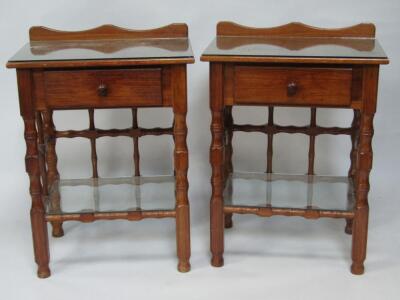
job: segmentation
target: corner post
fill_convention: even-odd
[[[52,191],[52,197],[51,204],[53,210],[60,211],[60,194],[57,181],[59,180],[59,174],[57,168],[56,140],[55,127],[53,119],[53,110],[43,111],[44,130],[45,134],[46,156],[46,161],[48,169],[47,179],[48,185],[48,189]],[[64,233],[61,221],[51,221],[52,229],[52,237],[62,237]]]
[[[29,175],[30,185],[29,189],[31,197],[32,203],[30,212],[35,260],[38,266],[37,275],[41,278],[45,278],[50,276],[49,261],[49,251],[47,225],[45,218],[45,213],[44,202],[42,196],[42,187],[40,177],[40,169],[38,145],[38,134],[36,126],[36,121],[35,106],[33,98],[32,77],[31,71],[27,69],[17,69],[17,75],[18,85],[21,116],[23,117],[24,125],[24,136],[26,144],[26,150],[25,161],[26,171]]]
[[[351,142],[352,146],[350,154],[350,163],[351,161],[350,167],[348,173],[348,177],[352,179],[354,183],[354,180],[356,172],[357,158],[359,139],[359,135],[360,115],[360,111],[355,109],[353,111],[354,115],[353,116],[353,120],[351,126],[352,130],[351,137]],[[346,219],[345,233],[351,235],[352,233],[353,223],[353,219]]]
[[[232,106],[227,106],[224,110],[225,137],[225,142],[224,165],[225,170],[224,183],[225,187],[229,181],[229,177],[233,171],[233,165],[232,161],[233,151],[232,143],[233,137],[233,123],[232,110]],[[233,219],[232,221],[233,213],[224,214],[225,222],[225,228],[233,228]]]
[[[352,258],[353,262],[351,268],[352,274],[360,275],[364,273],[364,263],[366,256],[368,228],[368,217],[369,213],[368,194],[370,188],[369,179],[369,175],[372,167],[373,153],[372,149],[373,125],[373,120],[376,109],[377,92],[379,71],[379,66],[365,66],[363,71],[362,94],[363,105],[361,111],[359,133],[359,143],[357,151],[355,182],[356,201],[355,206],[355,216],[353,222],[352,251]]]
[[[224,118],[223,113],[224,109],[223,86],[223,64],[219,63],[210,63],[210,106],[212,118],[211,125],[211,131],[212,139],[210,149],[210,160],[212,171],[211,183],[212,187],[212,194],[210,202],[210,221],[211,249],[212,257],[211,264],[216,267],[223,266],[224,238],[224,215],[223,208],[224,166]]]
[[[174,119],[173,134],[175,146],[174,151],[174,160],[176,183],[176,227],[177,253],[179,261],[177,269],[181,272],[188,272],[190,268],[190,217],[188,194],[188,181],[187,177],[188,167],[188,149],[186,140],[187,134],[186,113],[187,115],[187,100],[186,65],[173,65],[172,70],[173,104]]]

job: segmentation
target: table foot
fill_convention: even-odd
[[[232,214],[227,214],[226,213],[225,218],[224,226],[226,229],[231,228],[233,227]]]
[[[62,223],[54,222],[52,224],[52,236],[56,238],[64,236],[64,232],[63,230]]]
[[[42,279],[50,277],[51,273],[51,272],[48,266],[44,267],[39,267],[37,272],[37,276]]]
[[[346,220],[346,223],[345,230],[344,230],[346,234],[351,235],[352,235],[353,221],[354,220]]]
[[[222,255],[217,255],[219,256],[213,256],[211,260],[211,265],[215,267],[222,267],[224,264],[224,260]]]
[[[361,263],[353,263],[351,266],[351,270],[352,274],[357,275],[362,275],[364,272],[364,265]]]
[[[179,262],[178,265],[178,271],[182,273],[185,273],[190,271],[191,267],[190,263],[188,261],[186,262]]]

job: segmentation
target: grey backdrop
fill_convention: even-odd
[[[400,187],[398,181],[399,155],[399,106],[400,0],[278,1],[177,1],[104,1],[43,1],[0,0],[0,75],[1,115],[0,182],[1,190],[0,211],[0,282],[3,297],[9,299],[64,299],[74,296],[100,299],[113,297],[121,299],[141,296],[151,298],[169,297],[198,299],[224,297],[241,300],[245,297],[279,299],[348,299],[395,299],[399,297],[398,277],[400,273],[399,258],[400,245],[398,212]],[[192,272],[180,275],[176,270],[174,230],[174,220],[130,222],[100,222],[89,224],[69,223],[65,225],[66,236],[61,239],[50,238],[52,277],[46,280],[36,279],[30,235],[28,181],[24,166],[23,125],[19,113],[15,72],[4,67],[8,58],[28,40],[29,26],[39,25],[68,30],[86,29],[107,23],[129,28],[147,28],[158,27],[173,22],[188,23],[192,46],[196,57],[196,64],[188,66],[188,112],[190,167],[189,174],[192,223]],[[297,20],[319,27],[340,27],[362,22],[374,22],[377,27],[377,35],[392,63],[381,68],[378,110],[375,118],[374,157],[370,197],[371,211],[368,255],[365,276],[352,276],[349,271],[351,238],[343,234],[344,222],[340,220],[322,220],[311,222],[298,218],[278,218],[262,219],[249,216],[234,218],[235,228],[226,233],[226,266],[218,270],[209,266],[208,203],[210,195],[208,152],[210,142],[208,98],[208,64],[199,61],[199,57],[215,33],[215,25],[220,20],[230,20],[250,26],[274,26]],[[274,172],[306,173],[308,141],[304,136],[282,134],[275,139]],[[350,141],[345,137],[324,137],[317,137],[317,154],[316,169],[319,174],[346,174],[349,164]],[[99,141],[99,167],[101,176],[131,175],[131,140],[124,138],[104,138]],[[90,176],[90,162],[89,141],[79,140],[61,140],[57,146],[61,177],[68,178]],[[266,156],[266,137],[260,134],[239,134],[234,136],[234,167],[241,170],[264,171]],[[143,174],[169,174],[172,168],[172,143],[170,137],[147,137],[141,139],[142,169]],[[130,126],[130,112],[125,110],[99,111],[95,116],[99,128]],[[168,109],[143,109],[138,111],[140,126],[168,126],[173,116]],[[88,123],[86,112],[56,113],[56,127],[61,128],[86,128]],[[325,125],[347,125],[351,119],[351,111],[325,109],[318,112],[318,123]],[[277,109],[276,120],[282,124],[308,124],[309,111],[305,109],[283,109]],[[264,123],[267,115],[266,109],[242,108],[233,112],[236,122]]]

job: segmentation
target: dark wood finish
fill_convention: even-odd
[[[97,70],[49,71],[44,72],[44,77],[45,101],[48,107],[57,108],[78,108],[90,106],[97,107],[125,107],[130,105],[151,106],[162,106],[161,68],[147,68],[145,69]]]
[[[234,68],[234,103],[243,105],[254,104],[270,104],[293,105],[348,106],[351,101],[352,69],[339,68],[335,69],[329,68],[278,68],[258,66],[243,66],[239,65]]]
[[[148,65],[164,65],[194,63],[194,60],[187,34],[188,29],[186,24],[172,24],[161,28],[142,30],[129,30],[110,25],[105,25],[89,30],[72,32],[55,30],[43,27],[32,27],[30,31],[30,43],[27,44],[8,61],[7,68],[47,68],[108,67]]]
[[[347,28],[335,29],[314,28],[300,23],[295,23],[273,28],[250,28],[227,22],[222,22],[217,25],[217,40],[212,43],[202,56],[201,60],[210,62],[210,105],[212,117],[211,124],[212,141],[210,151],[210,160],[212,171],[211,222],[210,226],[212,266],[223,266],[224,236],[224,228],[232,227],[232,214],[252,214],[264,217],[276,215],[287,216],[299,216],[308,219],[315,219],[323,217],[346,219],[345,233],[352,234],[352,274],[363,274],[367,240],[369,175],[372,165],[372,152],[373,118],[376,108],[379,64],[385,64],[389,62],[386,56],[375,39],[375,27],[371,24],[362,24]],[[281,133],[301,133],[309,136],[308,167],[306,174],[315,175],[315,141],[320,134],[347,135],[351,137],[352,145],[350,156],[351,164],[349,169],[348,208],[344,210],[321,209],[311,205],[304,208],[275,207],[270,204],[263,206],[251,206],[233,205],[229,198],[224,205],[223,190],[232,188],[228,179],[233,171],[232,160],[232,136],[235,131],[258,132],[267,134],[267,174],[273,174],[273,135]],[[274,123],[274,106],[303,106],[310,107],[310,124],[306,126],[284,126]],[[317,107],[341,107],[353,109],[354,117],[350,127],[322,127],[317,124]],[[233,105],[259,105],[268,106],[268,120],[264,125],[234,124],[231,113]],[[312,53],[316,56],[302,56],[305,48],[322,44],[333,46],[326,52]],[[348,53],[356,53],[354,57],[338,55],[337,46],[349,47]],[[279,53],[268,45],[278,46],[290,50]]]
[[[187,64],[194,63],[194,58],[173,58],[169,59],[165,58],[161,59],[151,59],[141,58],[139,59],[129,59],[89,60],[80,60],[76,61],[72,60],[47,61],[27,62],[8,62],[7,65],[8,68],[18,68],[33,69],[52,68],[56,69],[61,68],[77,68],[75,67],[84,68],[109,67],[146,66],[164,65],[181,64]]]
[[[29,32],[30,40],[33,41],[63,41],[67,40],[82,41],[88,40],[88,35],[93,40],[97,40],[101,39],[106,40],[110,40],[117,39],[115,40],[138,38],[186,38],[188,35],[188,28],[186,24],[178,23],[174,23],[160,28],[144,30],[134,30],[122,28],[114,25],[106,24],[92,29],[80,31],[65,31],[57,30],[41,26],[35,26],[30,28]]]
[[[351,27],[335,29],[328,29],[311,27],[300,23],[292,23],[277,27],[269,28],[253,28],[240,25],[230,22],[220,22],[217,27],[217,36],[201,56],[202,61],[227,62],[278,63],[305,63],[328,64],[385,64],[389,62],[387,57],[379,43],[375,38],[375,26],[371,24],[361,24]],[[325,46],[322,53],[318,46]]]
[[[265,28],[258,28],[245,26],[231,22],[224,21],[217,24],[217,36],[258,36],[263,37],[267,36],[284,37],[341,37],[339,38],[348,37],[375,37],[375,25],[371,23],[362,23],[350,27],[330,29],[314,27],[298,22],[289,23],[281,26]]]
[[[225,171],[224,175],[225,183],[226,186],[226,181],[229,175],[229,174],[233,172],[233,166],[232,162],[233,150],[232,143],[233,135],[233,131],[232,124],[233,126],[232,107],[230,106],[225,108],[224,120],[226,129],[225,134],[225,144],[224,161]],[[225,228],[232,228],[233,224],[232,217],[232,213],[226,213],[225,216]]]
[[[37,125],[36,123],[38,134],[38,146],[39,154],[40,174],[42,185],[42,191],[44,196],[48,196],[48,189],[47,176],[46,155],[46,147],[44,131],[43,126],[43,120],[42,116],[40,112],[36,112],[36,119]]]
[[[32,200],[31,217],[35,260],[38,265],[38,276],[42,278],[50,276],[47,222],[53,225],[53,236],[59,237],[64,234],[62,226],[64,221],[92,222],[96,220],[114,220],[119,219],[138,221],[147,218],[175,218],[178,264],[178,271],[185,272],[190,271],[190,228],[187,172],[188,168],[188,150],[186,142],[187,132],[186,120],[187,108],[186,64],[194,61],[189,45],[187,26],[183,24],[173,24],[168,26],[152,30],[128,30],[109,25],[82,32],[63,32],[41,27],[33,27],[30,32],[31,44],[24,48],[14,57],[25,58],[21,60],[10,60],[6,66],[17,68],[17,74],[21,114],[25,125],[25,138],[27,146],[26,167],[30,180],[30,192]],[[156,135],[171,135],[175,140],[174,162],[176,193],[176,209],[140,210],[136,211],[64,213],[60,205],[59,174],[57,168],[56,138],[89,138],[91,147],[92,178],[99,178],[96,140],[101,137],[113,137],[122,136],[131,137],[133,141],[134,176],[140,176],[139,151],[139,140],[141,136]],[[122,107],[130,108],[132,112],[132,126],[124,129],[97,129],[95,125],[95,110],[99,108],[113,108]],[[174,122],[171,128],[140,128],[138,120],[138,109],[142,107],[156,107],[171,107],[174,112]],[[56,130],[53,120],[53,110],[58,109],[79,109],[87,109],[89,116],[89,128],[82,130]],[[63,59],[57,51],[67,49],[78,56],[73,59]],[[127,56],[119,57],[118,51],[127,52]],[[84,59],[79,59],[80,51],[83,51]],[[42,62],[38,57],[46,58]],[[86,57],[90,52],[93,57]]]
[[[98,138],[94,135],[92,135],[88,138],[90,138],[91,147],[91,151],[92,171],[92,177],[94,178],[98,178],[98,173],[97,160],[98,162],[97,155],[96,138]],[[89,131],[92,132],[96,132],[96,130],[94,120],[94,109],[90,109],[88,110],[89,116]]]
[[[311,51],[310,47],[321,46],[328,46],[332,47],[331,51],[335,50],[339,51],[338,45],[351,51],[353,50],[360,51],[366,51],[370,53],[377,50],[377,46],[376,41],[372,38],[361,38],[319,37],[304,37],[300,36],[287,38],[270,36],[266,37],[256,36],[240,36],[240,39],[236,36],[217,36],[216,41],[216,47],[221,50],[233,50],[239,47],[244,47],[245,49],[251,45],[255,46],[252,50],[256,50],[256,44],[276,46],[283,49],[290,50],[306,50]],[[311,53],[303,53],[307,55],[311,55]],[[337,52],[338,57],[340,52]],[[293,53],[292,51],[287,53]]]
[[[133,136],[133,141],[134,151],[133,155],[134,165],[134,172],[135,176],[140,176],[140,167],[139,162],[140,164],[139,144],[139,136],[135,136],[137,135]],[[132,130],[134,131],[138,131],[139,129],[138,125],[137,110],[135,107],[133,110],[132,108]]]
[[[272,173],[273,153],[273,137],[274,133],[271,129],[267,134],[268,138],[267,143],[267,165],[266,172],[268,173]],[[271,128],[276,125],[274,125],[274,107],[269,105],[268,110],[268,119],[267,128]]]
[[[351,135],[351,140],[352,146],[350,154],[350,166],[348,174],[348,176],[353,178],[353,180],[355,179],[355,175],[357,171],[357,164],[356,164],[358,152],[359,138],[360,115],[360,110],[354,110],[354,114],[352,124],[353,132]],[[347,219],[346,222],[345,233],[349,234],[350,236],[352,233],[353,223],[353,219]]]
[[[316,108],[314,107],[312,108],[311,108],[310,129],[311,135],[310,133],[309,143],[308,164],[308,170],[307,174],[310,175],[315,175],[314,171],[315,153],[315,139],[316,135],[315,132],[317,127],[316,122]]]
[[[258,207],[236,206],[225,206],[223,211],[227,213],[248,214],[252,214],[263,217],[270,217],[274,215],[287,216],[303,217],[307,219],[317,219],[322,217],[335,218],[343,218],[350,219],[354,217],[354,213],[345,211],[338,211],[306,209],[287,208],[265,207]]]
[[[351,135],[353,131],[351,127],[346,128],[338,127],[333,127],[311,126],[283,126],[272,123],[270,124],[268,123],[264,125],[251,125],[245,124],[241,125],[233,124],[233,131],[256,132],[260,132],[268,134],[287,133],[289,134],[300,133],[308,135],[319,135],[323,134],[340,135]]]
[[[171,56],[178,58],[190,57],[189,52],[190,46],[187,38],[170,38],[166,39],[158,38],[131,38],[133,39],[109,40],[97,39],[81,41],[57,41],[41,41],[39,42],[31,41],[29,51],[25,46],[13,61],[24,61],[28,59],[21,59],[32,54],[32,60],[39,60],[39,58],[51,58],[55,60],[66,60],[73,55],[83,56],[79,59],[87,58],[88,52],[84,50],[90,50],[98,52],[91,55],[98,55],[98,59],[102,56],[113,57],[118,58],[119,56],[123,57],[128,56],[131,58],[152,58],[160,56],[165,58]],[[68,50],[69,56],[65,53],[56,53],[63,50]],[[167,56],[167,50],[171,54]],[[146,50],[150,52],[145,53]]]
[[[89,138],[110,137],[124,136],[131,137],[139,137],[147,135],[151,135],[155,136],[167,134],[173,134],[172,128],[145,128],[137,127],[139,128],[115,129],[107,129],[109,130],[101,129],[96,129],[78,130],[56,131],[56,137],[59,138],[77,138],[75,137]]]
[[[24,122],[24,134],[26,145],[26,152],[25,159],[26,171],[29,175],[30,185],[29,189],[32,201],[32,204],[30,212],[35,260],[38,266],[37,275],[41,278],[45,278],[50,276],[49,261],[49,250],[47,226],[45,219],[45,213],[44,204],[42,200],[42,186],[40,178],[40,170],[38,144],[38,134],[36,128],[35,114],[32,96],[32,77],[29,70],[17,70],[17,76],[19,93],[20,109]]]
[[[179,261],[178,266],[178,270],[182,272],[188,272],[190,269],[189,257],[190,259],[190,236],[189,227],[190,229],[188,190],[188,181],[187,176],[189,160],[188,159],[188,150],[186,142],[187,132],[186,117],[187,109],[186,65],[172,66],[173,111],[174,113],[174,119],[173,134],[175,146],[174,151],[174,162],[176,182],[176,221],[177,249]]]
[[[116,212],[99,212],[95,213],[73,214],[51,215],[45,215],[46,220],[51,222],[72,221],[78,221],[82,222],[87,223],[93,222],[99,220],[120,220],[139,221],[148,218],[176,218],[176,213],[175,209],[170,211],[138,211]]]
[[[211,265],[218,267],[223,266],[224,236],[224,222],[223,199],[223,190],[224,186],[223,181],[224,176],[223,161],[224,143],[223,138],[224,134],[223,113],[224,102],[223,95],[223,65],[219,63],[210,63],[210,105],[212,118],[211,123],[211,131],[212,139],[210,149],[210,160],[212,171],[211,183],[212,185],[212,192],[210,204],[210,217],[211,223],[210,227],[211,249],[212,256]]]
[[[360,111],[358,110],[354,110],[353,113],[354,113],[353,118],[352,124],[353,132],[351,135],[351,139],[352,145],[350,156],[350,162],[351,162],[348,174],[348,176],[354,178],[355,175],[357,170],[356,162],[357,158],[359,140],[359,136],[360,116]]]
[[[362,93],[364,102],[360,117],[359,140],[357,158],[357,168],[355,176],[356,190],[356,195],[355,216],[353,220],[352,241],[352,255],[353,263],[351,267],[352,274],[364,274],[364,261],[366,257],[366,253],[368,226],[368,217],[369,213],[368,194],[370,186],[369,183],[369,174],[372,168],[372,159],[373,155],[372,150],[373,122],[373,118],[376,111],[376,105],[378,86],[379,72],[379,68],[369,66],[364,68]]]
[[[59,174],[57,168],[56,140],[55,129],[53,118],[53,111],[44,111],[43,114],[44,126],[44,130],[46,138],[46,156],[47,172],[47,176],[48,190],[59,178]],[[63,237],[64,233],[62,226],[62,222],[52,222],[52,233],[53,237]],[[57,201],[53,201],[52,204],[57,206],[54,209],[60,210],[60,196],[58,191],[54,192]]]
[[[352,64],[356,65],[375,64],[377,65],[382,64],[388,64],[388,59],[372,59],[350,58],[338,58],[334,60],[332,58],[306,57],[300,57],[302,58],[284,56],[280,57],[272,57],[250,56],[233,56],[235,55],[223,56],[216,55],[214,56],[208,55],[201,57],[201,61],[217,62],[228,63],[236,62],[245,63],[280,63],[284,64],[288,63],[293,64],[297,63],[314,64]]]

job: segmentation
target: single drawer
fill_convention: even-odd
[[[336,106],[347,106],[351,103],[352,81],[352,68],[298,68],[294,67],[280,68],[257,66],[236,66],[234,72],[234,103],[239,104],[258,104],[301,105]]]
[[[162,99],[161,68],[145,68],[141,69],[129,69],[95,70],[44,71],[44,95],[46,103],[49,107],[56,108],[103,107],[145,106],[158,106],[162,104]]]

